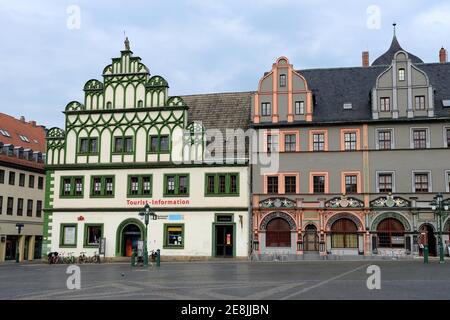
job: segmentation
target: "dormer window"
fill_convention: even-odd
[[[304,102],[305,101],[295,101],[295,114],[298,115],[303,115],[305,113]]]
[[[398,80],[400,81],[404,81],[405,79],[405,69],[402,68],[398,70]]]
[[[415,96],[415,109],[418,110],[425,110],[425,96]]]
[[[343,108],[344,110],[348,110],[352,109],[352,103],[345,103],[343,104]]]
[[[271,103],[269,102],[265,102],[261,103],[261,115],[264,116],[270,116],[271,114]]]
[[[281,74],[279,78],[280,78],[279,83],[280,83],[280,87],[286,87],[286,76],[285,74]]]
[[[22,135],[19,134],[19,138],[24,142],[28,142],[29,143],[30,142],[28,138],[26,136]]]
[[[8,131],[6,130],[0,129],[0,133],[4,136],[7,137],[11,137]]]

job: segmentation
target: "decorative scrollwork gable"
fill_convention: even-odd
[[[403,208],[401,207],[406,208],[410,207],[410,202],[407,200],[400,197],[395,197],[391,195],[389,195],[385,197],[380,197],[371,201],[369,206],[376,208],[384,208],[386,207],[391,208],[396,207]]]
[[[340,197],[336,197],[325,202],[325,207],[332,208],[359,208],[364,207],[364,202],[358,199],[351,197],[342,196]]]
[[[292,208],[296,207],[296,203],[293,201],[287,198],[269,198],[264,200],[260,201],[259,206],[263,208]]]
[[[79,102],[77,101],[72,101],[68,103],[65,109],[65,111],[81,111],[85,110],[85,106]]]

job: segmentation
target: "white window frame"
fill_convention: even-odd
[[[398,71],[398,80],[401,81],[405,81],[406,79],[406,72],[405,68],[399,68]],[[402,70],[403,72],[403,77],[400,77],[400,74]]]
[[[428,183],[429,181],[428,188],[428,193],[429,193],[433,192],[432,175],[432,171],[430,170],[412,170],[411,183],[411,189],[413,193],[416,193],[415,186],[415,174],[428,174]]]
[[[304,115],[305,113],[305,106],[304,101],[300,100],[296,101],[295,100],[294,107],[294,111],[295,115]],[[297,113],[297,107],[298,105],[298,109],[299,113]]]
[[[449,148],[450,146],[449,144],[448,146],[447,139],[447,130],[450,130],[450,126],[444,126],[443,129],[443,137],[444,147]]]
[[[450,181],[450,170],[445,170],[445,188],[446,192],[450,192],[450,185],[449,187]]]
[[[426,130],[426,149],[429,149],[430,147],[430,132],[429,127],[411,127],[410,130],[410,149],[415,149],[414,147],[414,143],[413,134],[414,130]],[[421,150],[419,149],[418,149],[416,150]]]
[[[395,129],[393,128],[387,128],[381,127],[379,128],[375,128],[375,145],[377,150],[391,150],[395,149]],[[379,131],[391,131],[391,149],[380,149],[379,140]]]
[[[396,191],[396,172],[394,171],[390,171],[383,170],[379,171],[376,171],[376,189],[377,193],[380,193],[379,182],[379,175],[382,174],[392,174],[392,191],[390,192],[395,193]]]

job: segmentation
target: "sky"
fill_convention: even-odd
[[[119,56],[124,47],[124,30],[130,41],[131,49],[149,69],[152,75],[162,75],[169,83],[171,95],[256,90],[259,79],[279,56],[287,56],[296,69],[361,66],[361,51],[369,50],[371,62],[388,49],[393,35],[392,23],[397,22],[397,38],[404,49],[418,56],[426,62],[438,62],[438,51],[443,46],[450,50],[450,2],[443,0],[370,0],[327,1],[317,0],[190,0],[66,1],[0,0],[0,111],[17,117],[22,116],[47,127],[64,127],[63,111],[67,103],[73,100],[83,101],[83,85],[91,78],[102,80],[102,69],[111,62],[111,58]]]

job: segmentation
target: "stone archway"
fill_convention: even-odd
[[[267,226],[271,220],[272,220],[276,218],[281,218],[287,221],[288,224],[291,231],[296,231],[296,224],[293,218],[288,214],[284,212],[273,212],[268,214],[262,219],[262,220],[260,224],[260,230],[267,230]]]
[[[407,219],[402,214],[395,212],[385,212],[387,213],[382,213],[380,214],[372,221],[371,228],[372,231],[376,231],[378,227],[379,223],[388,218],[393,218],[400,221],[403,225],[405,231],[411,231],[411,225]]]
[[[358,231],[362,231],[364,230],[363,225],[361,221],[358,216],[349,212],[342,212],[344,213],[339,213],[335,214],[328,219],[326,225],[326,230],[330,231],[331,230],[331,226],[338,220],[343,219],[348,219],[355,223]]]
[[[145,227],[143,223],[138,219],[134,218],[130,218],[125,220],[118,226],[116,233],[116,251],[115,249],[116,256],[123,256],[124,254],[124,248],[123,250],[124,244],[124,240],[123,233],[126,227],[133,225],[137,226],[140,232],[140,238],[143,239],[145,231]]]

